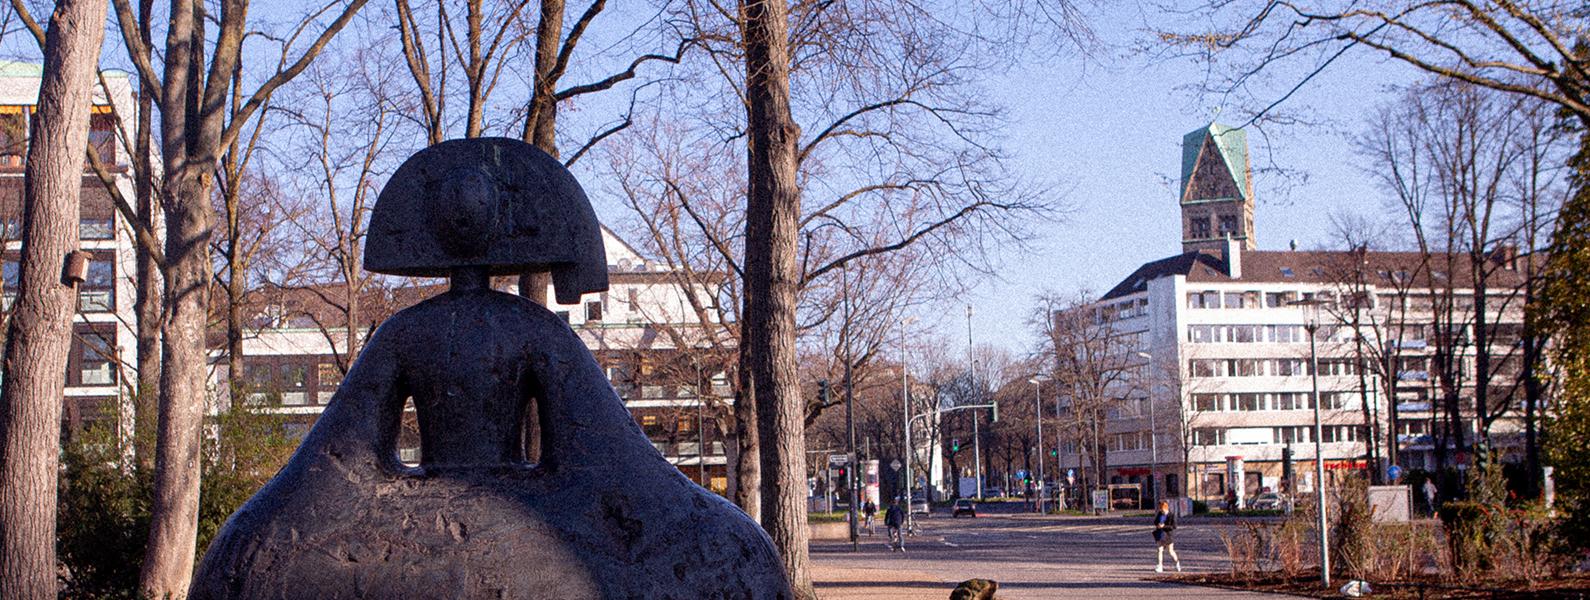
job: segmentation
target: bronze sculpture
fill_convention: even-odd
[[[415,154],[396,172],[379,198],[372,218],[366,265],[373,272],[450,277],[451,290],[397,313],[374,333],[327,408],[284,469],[229,520],[205,554],[189,595],[196,598],[793,598],[772,542],[743,512],[686,479],[656,451],[631,417],[586,348],[563,320],[527,299],[489,289],[490,274],[550,270],[559,301],[576,302],[580,294],[606,289],[606,267],[597,220],[577,181],[554,158],[518,140],[487,138],[444,142]],[[415,401],[421,434],[421,464],[410,468],[398,461],[394,447],[401,412],[408,397]],[[521,412],[533,396],[541,429],[541,462],[525,462]]]

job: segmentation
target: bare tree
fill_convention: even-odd
[[[1446,465],[1446,447],[1467,448],[1464,389],[1472,387],[1472,411],[1481,440],[1489,442],[1492,425],[1515,408],[1525,380],[1520,373],[1537,368],[1539,353],[1523,356],[1520,348],[1540,343],[1539,336],[1507,323],[1506,313],[1523,312],[1535,275],[1519,266],[1519,242],[1539,240],[1542,224],[1541,207],[1520,199],[1528,197],[1537,203],[1545,192],[1541,156],[1551,154],[1554,142],[1539,134],[1544,126],[1542,104],[1465,84],[1439,81],[1409,89],[1399,104],[1385,108],[1361,143],[1379,162],[1381,183],[1394,197],[1420,257],[1417,263],[1379,270],[1385,273],[1405,273],[1430,292],[1428,302],[1415,298],[1429,314],[1432,369],[1444,412],[1436,447],[1438,464]]]
[[[24,173],[23,245],[18,298],[7,329],[3,370],[5,384],[0,392],[0,584],[8,597],[44,600],[57,596],[55,539],[60,428],[65,369],[81,274],[73,271],[74,262],[83,267],[83,255],[76,254],[79,237],[79,202],[88,138],[90,111],[107,6],[105,0],[66,0],[55,4],[43,42],[44,66]]]
[[[1585,123],[1590,123],[1590,72],[1582,51],[1584,19],[1582,7],[1575,3],[1454,0],[1407,3],[1384,0],[1356,2],[1269,0],[1241,6],[1222,0],[1208,0],[1190,11],[1169,11],[1180,22],[1215,23],[1207,29],[1160,32],[1159,38],[1213,65],[1231,70],[1211,79],[1210,91],[1236,95],[1250,89],[1268,89],[1262,82],[1266,73],[1288,69],[1305,75],[1287,80],[1282,91],[1263,99],[1268,111],[1353,50],[1378,54],[1446,80],[1552,103]]]
[[[338,369],[345,373],[351,366],[381,310],[367,315],[362,304],[371,294],[375,277],[363,269],[362,250],[379,180],[390,166],[389,146],[396,136],[398,113],[405,111],[395,90],[397,76],[392,66],[366,58],[366,50],[352,52],[351,59],[336,66],[320,62],[309,70],[304,100],[294,109],[284,111],[296,130],[291,152],[282,157],[291,172],[300,174],[305,196],[323,199],[319,206],[291,225],[311,246],[303,283],[283,279],[279,286],[305,290],[333,309],[336,318],[326,323],[322,311],[306,311],[326,337]]]
[[[194,561],[201,462],[199,432],[207,390],[205,337],[211,277],[208,244],[215,225],[212,204],[213,172],[225,149],[242,134],[252,115],[268,102],[273,93],[304,70],[368,0],[347,0],[311,12],[285,35],[270,39],[289,55],[303,37],[310,40],[294,59],[282,61],[238,106],[229,101],[236,87],[245,86],[242,57],[247,30],[248,0],[228,0],[213,18],[206,4],[189,0],[170,2],[162,66],[157,69],[142,32],[144,25],[128,0],[114,0],[117,22],[142,88],[152,94],[161,117],[162,202],[165,217],[164,274],[166,304],[162,326],[164,362],[162,366],[154,497],[151,510],[151,532],[139,585],[142,593],[159,598],[185,596]],[[213,41],[205,32],[212,17],[218,25]],[[317,34],[309,31],[329,14],[331,18]]]
[[[1113,322],[1101,319],[1091,306],[1085,294],[1070,299],[1051,294],[1039,296],[1033,319],[1042,334],[1040,352],[1052,365],[1054,381],[1063,400],[1062,431],[1071,442],[1079,457],[1088,457],[1087,468],[1080,473],[1083,489],[1099,488],[1107,465],[1106,418],[1144,379],[1135,372],[1141,361],[1134,354],[1137,347],[1134,342],[1115,329]]]

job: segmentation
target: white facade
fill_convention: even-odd
[[[136,382],[135,256],[133,231],[129,223],[114,209],[100,179],[86,171],[81,194],[80,249],[91,253],[88,280],[80,286],[78,314],[74,317],[74,337],[68,362],[64,418],[74,424],[120,417],[118,425],[123,432],[131,432],[131,400]],[[0,61],[0,188],[6,196],[0,200],[0,240],[3,244],[4,308],[9,311],[15,298],[21,242],[23,159],[26,150],[25,137],[32,119],[42,73],[40,64]],[[105,161],[121,194],[128,199],[135,195],[125,139],[115,128],[116,116],[129,125],[135,110],[131,81],[127,73],[108,71],[103,74],[106,87],[95,90],[90,141],[113,153]]]

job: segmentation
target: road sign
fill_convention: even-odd
[[[848,464],[848,455],[840,454],[834,454],[829,456],[829,464],[832,466],[838,466]]]
[[[1397,465],[1390,465],[1387,469],[1387,475],[1390,480],[1394,482],[1399,479],[1402,474],[1402,468]]]
[[[1068,468],[1066,472],[1066,477],[1068,485],[1075,483],[1075,469]]]
[[[903,464],[897,459],[891,461],[890,465],[892,470],[896,470],[896,471],[900,470]]]

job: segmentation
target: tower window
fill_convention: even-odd
[[[1205,239],[1211,237],[1210,223],[1207,217],[1200,216],[1194,216],[1189,221],[1189,239]]]
[[[1230,235],[1235,235],[1239,234],[1238,220],[1236,216],[1232,215],[1221,215],[1219,218],[1219,233],[1221,236]]]

